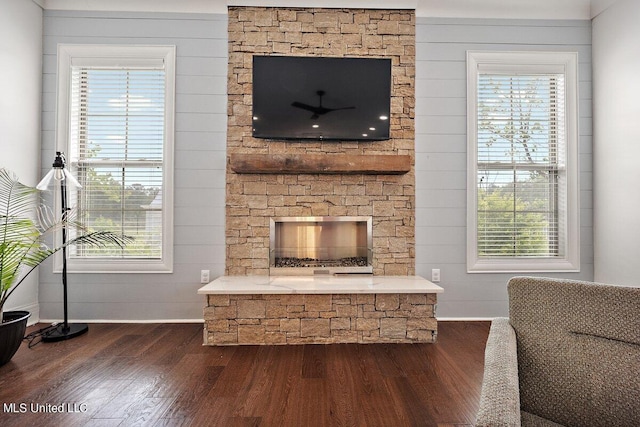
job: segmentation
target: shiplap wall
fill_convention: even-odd
[[[589,280],[593,279],[592,141],[591,76],[591,22],[585,21],[498,20],[418,18],[416,36],[416,268],[417,274],[430,278],[432,268],[440,268],[444,293],[439,296],[437,317],[492,317],[508,314],[506,282],[514,274],[466,273],[466,166],[467,162],[466,117],[466,50],[535,51],[570,51],[579,53],[579,132],[581,251],[581,273],[546,274],[550,276]]]
[[[202,299],[197,294],[200,269],[210,269],[213,278],[224,273],[224,199],[226,119],[227,15],[155,14],[45,11],[44,22],[42,168],[44,174],[54,157],[56,47],[58,43],[100,43],[177,44],[175,218],[175,258],[173,274],[70,274],[70,317],[77,319],[143,320],[156,319],[196,319],[202,316]],[[416,111],[416,273],[430,278],[432,268],[441,268],[444,292],[439,298],[438,317],[492,317],[507,314],[506,282],[510,274],[466,274],[466,71],[465,54],[467,50],[550,50],[575,51],[579,53],[580,105],[581,273],[554,276],[593,280],[591,90],[591,27],[589,21],[544,21],[417,18]],[[41,318],[46,319],[61,318],[61,297],[60,275],[52,274],[50,265],[41,269],[40,292]]]
[[[69,274],[69,314],[71,319],[146,320],[181,320],[202,318],[203,297],[195,294],[200,286],[200,269],[209,269],[213,278],[224,273],[225,248],[224,243],[224,211],[226,139],[227,16],[222,14],[158,14],[99,12],[44,11],[44,26],[42,150],[42,174],[49,169],[54,158],[55,144],[56,71],[56,52],[58,43],[115,44],[165,44],[177,46],[176,85],[175,149],[174,268],[172,274]],[[59,274],[53,274],[51,264],[41,267],[39,297],[41,319],[60,319],[62,315],[62,293]]]

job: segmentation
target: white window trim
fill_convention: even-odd
[[[467,195],[467,273],[486,273],[509,272],[516,273],[539,272],[576,272],[580,271],[579,216],[578,112],[578,92],[577,53],[571,52],[501,52],[467,51],[467,136],[468,140]],[[561,72],[565,73],[566,89],[566,150],[567,186],[567,203],[564,221],[567,227],[566,234],[567,242],[564,258],[517,258],[485,259],[479,258],[477,248],[477,88],[479,71],[487,72],[511,71],[524,73],[529,72]]]
[[[56,130],[57,151],[69,153],[69,113],[71,70],[71,65],[86,62],[94,64],[101,62],[116,67],[129,67],[142,66],[162,61],[164,64],[166,84],[165,91],[165,134],[163,152],[163,190],[162,205],[164,219],[163,224],[163,237],[162,258],[158,260],[130,259],[111,259],[107,258],[87,259],[71,258],[67,260],[68,271],[75,273],[171,273],[173,269],[173,187],[174,162],[175,70],[176,47],[167,45],[91,45],[59,44],[58,49],[58,76]],[[58,273],[62,271],[62,253],[57,251],[53,259],[54,272]],[[61,238],[58,234],[55,238],[58,245]],[[59,211],[58,205],[55,211]]]

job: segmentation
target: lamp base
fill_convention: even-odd
[[[58,324],[55,328],[50,330],[43,334],[42,339],[43,342],[55,342],[70,339],[83,334],[88,331],[88,325],[83,323],[79,324],[68,324],[65,328],[65,324]]]

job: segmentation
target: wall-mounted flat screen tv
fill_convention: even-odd
[[[391,59],[270,56],[253,56],[253,136],[257,138],[307,140],[359,140],[368,141],[389,139],[390,102],[391,92]]]

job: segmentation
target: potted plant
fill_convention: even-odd
[[[0,366],[8,362],[18,349],[23,338],[30,313],[25,311],[4,312],[4,306],[7,300],[18,287],[39,265],[53,254],[67,246],[80,243],[101,246],[113,244],[123,247],[131,238],[104,231],[94,232],[88,231],[80,224],[65,215],[57,219],[52,210],[40,204],[39,190],[21,183],[13,173],[3,168],[0,171],[0,320]],[[46,236],[62,228],[76,229],[75,237],[68,240],[66,244],[55,247],[48,246],[45,241]]]

